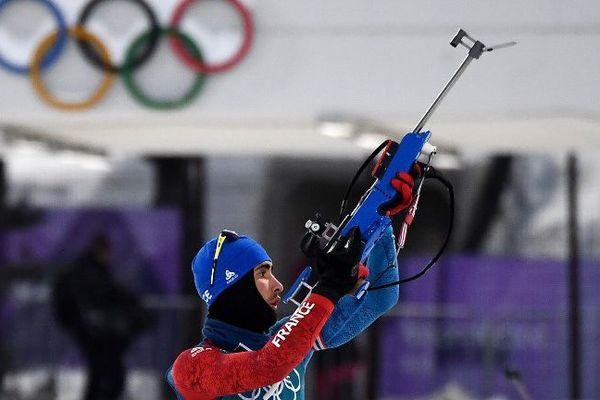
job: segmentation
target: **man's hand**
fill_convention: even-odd
[[[404,172],[398,172],[394,178],[389,182],[396,191],[394,198],[380,207],[379,212],[388,216],[393,216],[403,211],[409,207],[413,200],[413,193],[415,181],[416,179],[420,178],[423,169],[419,163],[415,163],[410,173]]]
[[[316,260],[317,270],[320,276],[319,283],[313,292],[327,297],[335,303],[344,295],[353,291],[359,278],[359,263],[362,252],[364,246],[362,242],[359,227],[354,227],[345,237],[341,238],[335,246],[329,251],[318,250]]]

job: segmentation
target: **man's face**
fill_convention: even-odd
[[[283,285],[274,277],[272,263],[266,262],[254,268],[254,277],[256,286],[259,293],[266,302],[275,310],[276,310],[281,299],[281,294],[283,290]]]

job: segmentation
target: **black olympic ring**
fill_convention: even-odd
[[[149,5],[143,0],[127,0],[140,6],[144,12],[150,23],[149,29],[151,33],[148,37],[148,41],[144,48],[131,62],[132,64],[127,66],[130,68],[137,68],[144,62],[151,57],[158,44],[160,29],[157,17]],[[105,65],[101,59],[97,51],[87,42],[79,40],[78,44],[85,57],[96,67],[107,70],[113,73],[123,72],[124,65],[118,66],[113,64]],[[94,9],[101,4],[108,0],[90,0],[84,7],[79,15],[77,25],[85,28],[86,24]]]
[[[16,73],[28,73],[36,91],[46,104],[65,110],[80,110],[88,108],[97,103],[108,91],[111,81],[108,77],[117,73],[123,76],[126,88],[137,101],[148,107],[160,109],[172,109],[187,105],[196,97],[203,85],[204,75],[226,71],[239,63],[246,55],[252,44],[254,27],[251,12],[238,0],[223,0],[233,7],[241,18],[243,25],[243,39],[238,49],[225,61],[211,65],[202,60],[201,51],[191,38],[177,28],[184,14],[195,0],[182,0],[175,6],[169,27],[161,27],[151,7],[143,0],[130,0],[142,9],[149,22],[149,29],[137,37],[128,48],[124,63],[120,65],[113,64],[110,55],[103,44],[97,37],[86,31],[85,26],[96,7],[105,0],[91,0],[86,3],[78,18],[78,23],[71,28],[67,27],[64,18],[52,0],[37,0],[50,10],[58,24],[58,30],[48,36],[36,47],[35,54],[30,66],[19,66],[3,57],[0,50],[0,67]],[[85,59],[104,72],[104,81],[89,98],[78,103],[68,103],[53,97],[44,86],[42,79],[42,72],[53,64],[65,48],[67,36],[74,36]],[[177,57],[197,75],[193,84],[179,100],[160,100],[149,98],[133,81],[133,72],[152,57],[159,41],[163,35],[168,35],[170,43]],[[15,0],[0,0],[0,12],[10,3]]]

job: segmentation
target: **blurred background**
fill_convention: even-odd
[[[298,248],[306,220],[319,212],[334,220],[351,177],[371,151],[386,138],[398,139],[411,130],[468,52],[448,44],[460,27],[489,46],[513,40],[519,45],[485,54],[473,62],[426,126],[439,150],[433,164],[454,183],[456,194],[455,227],[447,253],[425,277],[400,287],[400,303],[353,342],[315,357],[307,378],[307,399],[600,399],[600,161],[595,154],[600,146],[600,57],[595,50],[600,34],[600,3],[593,1],[371,1],[200,0],[184,6],[180,1],[1,0],[0,11],[0,399],[82,399],[89,376],[84,359],[92,354],[114,353],[114,358],[97,361],[115,366],[112,381],[122,379],[123,399],[173,399],[163,376],[178,353],[198,342],[205,309],[196,293],[188,266],[196,250],[225,227],[250,235],[266,246],[288,288],[306,262]],[[416,272],[437,252],[444,238],[449,218],[448,192],[439,184],[426,182],[416,219],[399,259],[401,276]],[[83,324],[120,333],[111,342],[83,339],[75,327]],[[44,39],[59,27],[79,24],[98,37],[94,40],[78,31],[55,42]],[[182,49],[202,54],[203,65],[174,51],[166,37],[186,39]],[[147,29],[168,26],[180,10],[179,31],[169,30],[154,43]],[[90,311],[84,322],[73,320],[73,304],[86,304]],[[97,52],[104,47],[118,68],[107,72]],[[365,173],[352,197],[354,202],[373,180]],[[74,37],[94,45],[83,52]],[[113,309],[110,319],[94,310]],[[282,316],[294,310],[287,306],[280,309]]]

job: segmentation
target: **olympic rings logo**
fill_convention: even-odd
[[[153,10],[144,0],[126,0],[134,3],[141,8],[149,22],[150,28],[135,38],[127,49],[124,62],[120,65],[113,64],[109,51],[100,39],[85,28],[86,24],[96,6],[108,0],[91,0],[85,5],[80,13],[75,26],[69,28],[58,7],[50,0],[34,0],[44,6],[53,16],[57,29],[42,40],[35,49],[30,65],[19,65],[4,57],[0,45],[0,66],[14,73],[28,75],[37,94],[49,105],[62,110],[72,111],[90,108],[99,102],[109,91],[117,74],[121,75],[128,91],[141,104],[151,108],[165,110],[179,108],[189,104],[199,93],[203,85],[206,75],[227,71],[236,65],[246,56],[252,45],[254,25],[251,13],[239,0],[226,0],[241,18],[243,29],[243,38],[241,44],[229,58],[218,63],[210,64],[204,61],[201,51],[191,37],[178,28],[185,13],[196,0],[182,0],[175,7],[168,27],[161,27]],[[189,68],[195,72],[194,84],[179,98],[174,100],[164,100],[152,98],[144,92],[134,81],[134,72],[152,56],[160,39],[166,36],[177,58]],[[74,38],[85,59],[103,72],[103,79],[91,95],[86,99],[76,102],[60,100],[51,94],[43,81],[42,73],[56,62],[65,48],[69,37]],[[0,14],[6,6],[17,0],[0,0]]]

